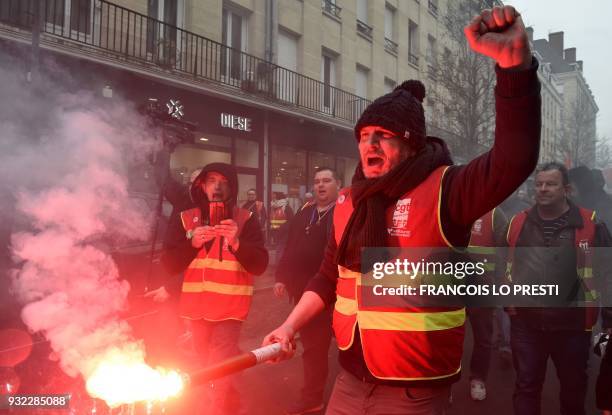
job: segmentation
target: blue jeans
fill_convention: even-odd
[[[545,377],[548,358],[551,358],[555,366],[560,384],[560,406],[562,415],[585,415],[584,405],[587,391],[587,371],[590,348],[590,341],[591,333],[586,331],[550,331],[540,330],[529,327],[528,322],[514,315],[511,319],[511,343],[514,366],[517,374],[513,401],[515,415],[539,415],[541,411],[541,393]]]

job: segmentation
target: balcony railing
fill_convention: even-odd
[[[431,63],[431,62],[427,64],[428,71],[428,75],[433,81],[437,80],[437,67],[435,63]]]
[[[372,39],[372,36],[373,28],[357,18],[356,22],[357,28],[357,32],[367,37],[368,39]]]
[[[419,62],[419,57],[411,52],[409,51],[408,55],[408,59],[409,63],[415,66],[418,66]]]
[[[40,3],[39,14],[41,41],[48,44],[54,41],[66,48],[74,47],[79,53],[97,54],[101,58],[113,58],[159,70],[167,77],[178,76],[199,82],[206,81],[224,85],[265,100],[276,105],[308,110],[350,122],[355,122],[369,101],[348,92],[209,39],[104,0],[80,1],[80,5],[67,17],[64,10],[65,0],[1,0],[0,5],[0,25],[32,30],[35,19],[35,5]]]
[[[437,18],[438,14],[438,7],[437,3],[431,0],[429,0],[428,3],[428,9],[432,15],[436,16]]]
[[[388,38],[385,37],[385,49],[386,51],[395,55],[397,55],[398,51],[398,44],[392,40]]]
[[[339,19],[340,19],[340,15],[341,9],[342,8],[337,5],[336,6],[335,0],[322,0],[322,10],[334,16]]]

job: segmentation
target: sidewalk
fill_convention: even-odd
[[[265,272],[260,276],[256,276],[254,279],[254,290],[256,294],[261,291],[270,290],[273,288],[275,282],[274,275],[276,269],[276,265],[278,261],[276,250],[268,247],[269,259],[269,264]]]

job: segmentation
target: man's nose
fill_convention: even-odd
[[[366,138],[366,143],[369,145],[377,145],[380,141],[380,135],[376,133],[370,133]]]

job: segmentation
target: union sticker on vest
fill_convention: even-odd
[[[393,236],[410,237],[411,231],[405,229],[407,225],[409,216],[409,212],[411,204],[411,198],[407,198],[398,200],[396,204],[392,219],[392,227],[388,229],[388,233]]]
[[[479,219],[474,222],[474,223],[472,231],[475,233],[480,234],[481,234],[482,230],[482,223],[483,223],[482,219]]]

